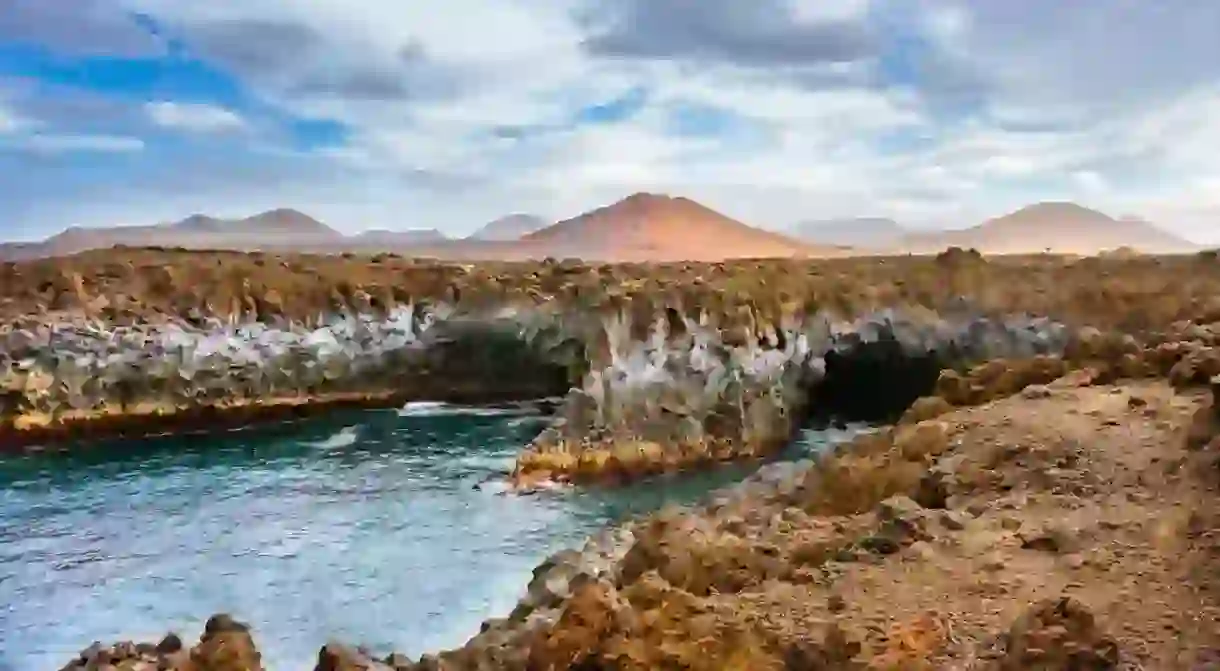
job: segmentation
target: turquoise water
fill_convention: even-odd
[[[510,469],[515,452],[541,428],[542,418],[420,406],[414,412],[374,411],[204,438],[168,438],[98,447],[69,456],[49,455],[0,459],[0,671],[57,669],[92,641],[155,640],[171,628],[193,641],[209,614],[226,611],[251,624],[269,669],[309,669],[321,644],[330,639],[413,654],[459,645],[487,618],[508,614],[540,560],[560,548],[577,546],[606,524],[674,502],[690,502],[747,474],[741,467],[614,490],[572,490],[525,497],[503,495],[478,483]],[[846,435],[808,432],[803,449]]]

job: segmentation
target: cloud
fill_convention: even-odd
[[[246,128],[246,122],[237,114],[227,109],[210,105],[197,103],[192,104],[167,101],[146,103],[145,108],[148,117],[160,127],[203,133],[230,132]]]
[[[107,0],[74,0],[69,4],[45,0],[0,0],[0,41],[44,46],[60,52],[78,55],[144,56],[162,53],[164,48],[159,38],[142,25],[138,16],[119,11]]]
[[[11,134],[20,130],[25,126],[26,122],[16,114],[16,112],[0,102],[0,135]]]
[[[31,154],[47,156],[81,152],[108,153],[141,151],[145,144],[139,138],[123,135],[61,130],[43,119],[33,117],[20,105],[0,98],[0,158],[7,152],[17,152],[27,156]],[[10,203],[24,193],[18,190],[10,194],[2,192]],[[8,183],[15,183],[11,173],[6,171]]]
[[[734,0],[671,0],[665,3],[646,0],[614,0],[600,3],[583,17],[592,32],[585,42],[592,53],[613,57],[648,59],[674,59],[764,67],[854,62],[875,55],[879,46],[864,20],[867,7],[865,2],[829,2],[837,11],[827,13],[812,9],[799,9],[799,3],[777,0],[756,0],[749,2]]]
[[[83,135],[35,134],[20,139],[17,143],[18,147],[31,151],[50,154],[77,152],[124,153],[142,151],[145,146],[143,141],[138,138],[122,136],[100,135]]]
[[[1115,213],[1138,212],[1206,237],[1203,213],[1219,207],[1220,139],[1211,121],[1220,111],[1220,46],[1210,33],[1220,22],[1220,4],[1199,0],[1159,3],[1119,0],[1100,6],[1044,0],[1004,3],[958,0],[616,0],[449,0],[443,4],[371,0],[355,7],[343,0],[245,0],[239,3],[189,3],[172,0],[91,0],[80,15],[125,26],[128,16],[144,16],[187,57],[225,72],[256,110],[218,100],[165,98],[140,112],[143,121],[213,132],[246,126],[249,147],[225,146],[218,162],[247,166],[261,188],[249,189],[250,175],[209,177],[190,197],[231,204],[318,207],[338,226],[435,226],[460,233],[508,211],[535,209],[548,216],[568,216],[639,189],[681,192],[757,224],[780,226],[809,217],[888,215],[916,225],[965,225],[1036,200],[1070,197]],[[139,138],[142,130],[134,118],[77,128],[94,114],[36,113],[18,105],[15,118],[47,119],[56,133]],[[332,141],[293,147],[275,123],[324,123]],[[182,186],[159,185],[153,171],[142,197],[168,205]],[[95,211],[153,211],[133,192]],[[165,156],[150,136],[146,152],[169,164],[199,163],[200,156]],[[23,21],[51,20],[27,6]]]

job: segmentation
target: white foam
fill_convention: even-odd
[[[398,416],[409,417],[468,416],[482,416],[487,417],[502,416],[537,415],[539,410],[528,407],[497,407],[454,405],[442,402],[429,401],[410,402],[398,411]]]
[[[338,449],[351,446],[356,443],[359,437],[359,426],[348,426],[340,430],[326,439],[321,441],[309,443],[310,446],[319,449]]]
[[[515,455],[510,454],[498,456],[478,455],[467,456],[457,459],[455,463],[459,466],[464,468],[508,473],[512,469],[515,463]]]

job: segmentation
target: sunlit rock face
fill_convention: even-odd
[[[841,401],[858,401],[863,411],[891,405],[900,411],[934,384],[942,367],[1005,356],[1019,358],[1062,351],[1068,331],[1054,322],[1034,319],[943,318],[926,310],[886,311],[844,322],[788,304],[741,300],[687,308],[674,296],[612,297],[590,305],[575,301],[541,301],[459,308],[445,302],[396,306],[383,313],[343,314],[306,323],[207,322],[107,328],[100,325],[51,325],[0,334],[0,413],[16,429],[89,421],[102,417],[181,416],[201,408],[229,411],[282,404],[317,405],[337,398],[388,404],[409,399],[462,400],[513,400],[567,394],[559,416],[522,454],[513,477],[520,486],[542,479],[583,480],[626,478],[737,459],[766,456],[786,444],[816,403],[835,414],[851,414]]]
[[[764,456],[784,446],[810,411],[811,393],[827,380],[828,361],[850,374],[854,368],[843,363],[876,360],[866,386],[840,385],[870,402],[885,397],[888,388],[903,385],[907,361],[923,360],[923,380],[902,401],[904,407],[935,384],[940,368],[998,357],[1024,358],[1061,352],[1068,342],[1068,329],[1049,320],[1031,318],[943,320],[931,313],[885,311],[848,322],[833,320],[825,314],[786,314],[770,321],[759,312],[744,309],[730,319],[702,310],[688,318],[669,308],[641,328],[625,310],[603,317],[601,337],[590,343],[591,370],[567,399],[560,418],[521,455],[514,476],[519,487],[543,480],[623,479],[728,460]]]
[[[209,322],[201,326],[176,323],[108,329],[100,325],[49,326],[5,333],[0,351],[0,414],[40,423],[67,417],[86,418],[91,414],[168,413],[199,406],[268,403],[287,400],[306,402],[336,395],[390,396],[417,393],[422,397],[455,396],[460,398],[533,397],[563,392],[568,384],[566,367],[546,362],[522,337],[522,327],[513,320],[468,320],[444,303],[424,307],[411,304],[394,308],[381,315],[340,315],[319,320],[320,325]],[[529,335],[542,341],[546,329],[538,328]]]

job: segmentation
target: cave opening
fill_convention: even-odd
[[[810,389],[808,422],[816,426],[846,423],[886,424],[895,422],[920,397],[932,394],[941,371],[949,364],[942,352],[912,353],[894,338],[887,335],[874,342],[862,343],[848,349],[832,351],[825,355],[825,375]]]

